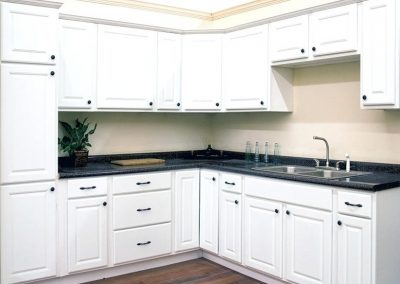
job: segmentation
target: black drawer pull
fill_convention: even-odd
[[[143,209],[137,209],[138,212],[149,211],[152,209],[150,208],[147,208]]]
[[[96,189],[96,186],[93,186],[89,187],[80,187],[80,190],[85,190]]]
[[[225,184],[235,186],[235,184],[233,181],[232,183],[230,182],[225,181]]]
[[[148,242],[141,243],[137,243],[138,246],[141,246],[151,244],[151,241],[146,241]]]
[[[151,183],[152,182],[148,181],[146,182],[138,182],[135,184],[140,185],[147,185]]]
[[[353,204],[349,202],[345,202],[345,205],[355,207],[359,207],[359,208],[363,207],[362,204]]]

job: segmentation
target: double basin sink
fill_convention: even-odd
[[[330,169],[317,168],[301,166],[265,166],[263,167],[256,167],[252,169],[254,170],[268,172],[280,173],[287,174],[298,175],[308,177],[328,179],[335,179],[346,178],[370,174],[369,172],[347,172]]]

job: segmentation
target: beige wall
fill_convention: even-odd
[[[217,114],[212,121],[212,129],[213,143],[218,148],[229,150],[244,151],[246,140],[263,142],[268,141],[272,143],[278,142],[281,146],[281,154],[288,155],[324,158],[325,147],[322,141],[313,141],[312,136],[317,135],[327,138],[331,147],[331,157],[343,160],[345,153],[349,153],[353,160],[400,163],[400,111],[360,110],[359,99],[360,88],[359,77],[359,63],[340,64],[305,68],[295,70],[294,91],[294,110],[292,114],[275,113]]]
[[[98,122],[98,127],[96,133],[90,137],[90,141],[93,146],[90,150],[90,155],[103,154],[149,152],[184,150],[201,149],[205,148],[210,139],[210,117],[204,114],[171,114],[149,113],[59,113],[59,120],[71,122],[77,117],[82,118],[88,117],[90,122]],[[59,134],[60,138],[62,134],[60,130]]]

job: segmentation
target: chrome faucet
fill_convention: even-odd
[[[325,143],[326,147],[326,167],[329,167],[329,162],[330,164],[329,157],[329,145],[326,139],[322,137],[317,136],[313,136],[313,139],[316,140],[321,140]]]

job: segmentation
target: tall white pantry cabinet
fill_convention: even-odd
[[[58,12],[56,8],[32,6],[1,2],[1,71],[0,122],[1,134],[0,160],[1,214],[1,283],[9,283],[24,282],[56,276],[56,189],[55,185],[57,169],[57,134],[56,73],[55,64],[58,56],[56,35]]]

